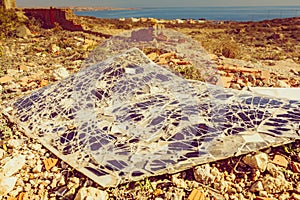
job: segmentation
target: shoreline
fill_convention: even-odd
[[[224,87],[241,90],[246,87],[300,87],[300,17],[294,18],[268,20],[256,22],[248,22],[226,21],[222,23],[207,20],[203,23],[192,24],[187,20],[183,23],[174,24],[168,23],[162,24],[156,19],[143,21],[141,17],[135,22],[130,19],[121,20],[70,15],[68,19],[83,28],[79,31],[69,31],[60,26],[44,29],[34,23],[28,23],[29,32],[5,38],[0,38],[0,65],[2,69],[0,73],[0,107],[4,109],[7,102],[34,91],[39,88],[49,85],[81,70],[84,62],[88,59],[90,54],[95,55],[94,50],[105,41],[104,34],[109,38],[127,31],[155,26],[159,28],[169,28],[191,37],[200,48],[204,48],[215,67],[222,80]],[[101,188],[94,182],[68,165],[45,148],[38,141],[27,137],[23,132],[17,131],[16,124],[12,123],[2,115],[0,110],[0,121],[4,131],[0,138],[4,147],[0,149],[1,166],[6,165],[10,159],[15,160],[16,155],[24,155],[25,163],[21,168],[16,167],[17,174],[5,178],[14,178],[19,180],[10,184],[9,192],[2,198],[17,199],[43,199],[48,200],[63,199],[73,199],[83,191],[87,190],[101,192],[106,199],[193,199],[193,194],[202,195],[206,199],[238,199],[299,199],[300,189],[300,140],[292,144],[279,147],[272,147],[262,150],[256,155],[247,154],[256,159],[263,155],[269,167],[266,171],[262,172],[256,168],[245,164],[243,160],[244,155],[201,165],[175,174],[165,174],[158,176],[152,176],[148,179],[121,185],[115,188]],[[187,75],[194,75],[193,68],[189,68],[187,62],[171,55],[155,49],[145,49],[145,53],[153,62],[170,64],[178,69],[186,69]],[[200,177],[211,177],[217,181],[205,183]],[[278,164],[278,155],[288,167]],[[49,161],[57,163],[49,169]],[[154,187],[146,189],[147,182]],[[202,173],[201,168],[207,173]]]

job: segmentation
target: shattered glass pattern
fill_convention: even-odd
[[[187,169],[200,164],[250,152],[269,146],[283,144],[299,137],[300,107],[300,102],[273,98],[245,91],[238,91],[224,88],[198,81],[186,80],[149,60],[138,48],[133,48],[102,61],[88,61],[84,69],[68,78],[57,83],[40,89],[14,102],[13,109],[9,114],[29,136],[36,138],[45,146],[60,158],[104,187],[115,186],[121,183],[138,180],[146,177],[168,173],[173,173]]]

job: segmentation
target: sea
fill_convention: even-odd
[[[168,19],[199,19],[227,21],[227,20],[240,21],[256,21],[267,20],[277,18],[281,18],[300,17],[300,5],[298,6],[270,6],[248,7],[242,6],[244,7],[187,7],[149,8],[140,8],[133,10],[113,10],[91,11],[76,11],[75,14],[82,16],[93,16],[99,18],[145,18]]]

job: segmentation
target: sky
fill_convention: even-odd
[[[22,7],[45,7],[52,6],[56,7],[71,6],[90,6],[113,7],[129,8],[152,7],[192,7],[199,6],[197,7],[214,6],[300,6],[300,0],[17,0],[17,6]]]

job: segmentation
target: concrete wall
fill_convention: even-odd
[[[54,28],[56,23],[60,25],[63,29],[73,31],[82,31],[83,29],[81,25],[78,25],[74,23],[72,19],[73,13],[70,9],[65,9],[52,8],[48,9],[23,9],[24,12],[26,16],[31,17],[35,17],[33,18],[40,19],[43,23],[43,27],[46,28]]]
[[[15,9],[16,7],[16,0],[0,0],[0,6],[5,8],[6,9]]]

